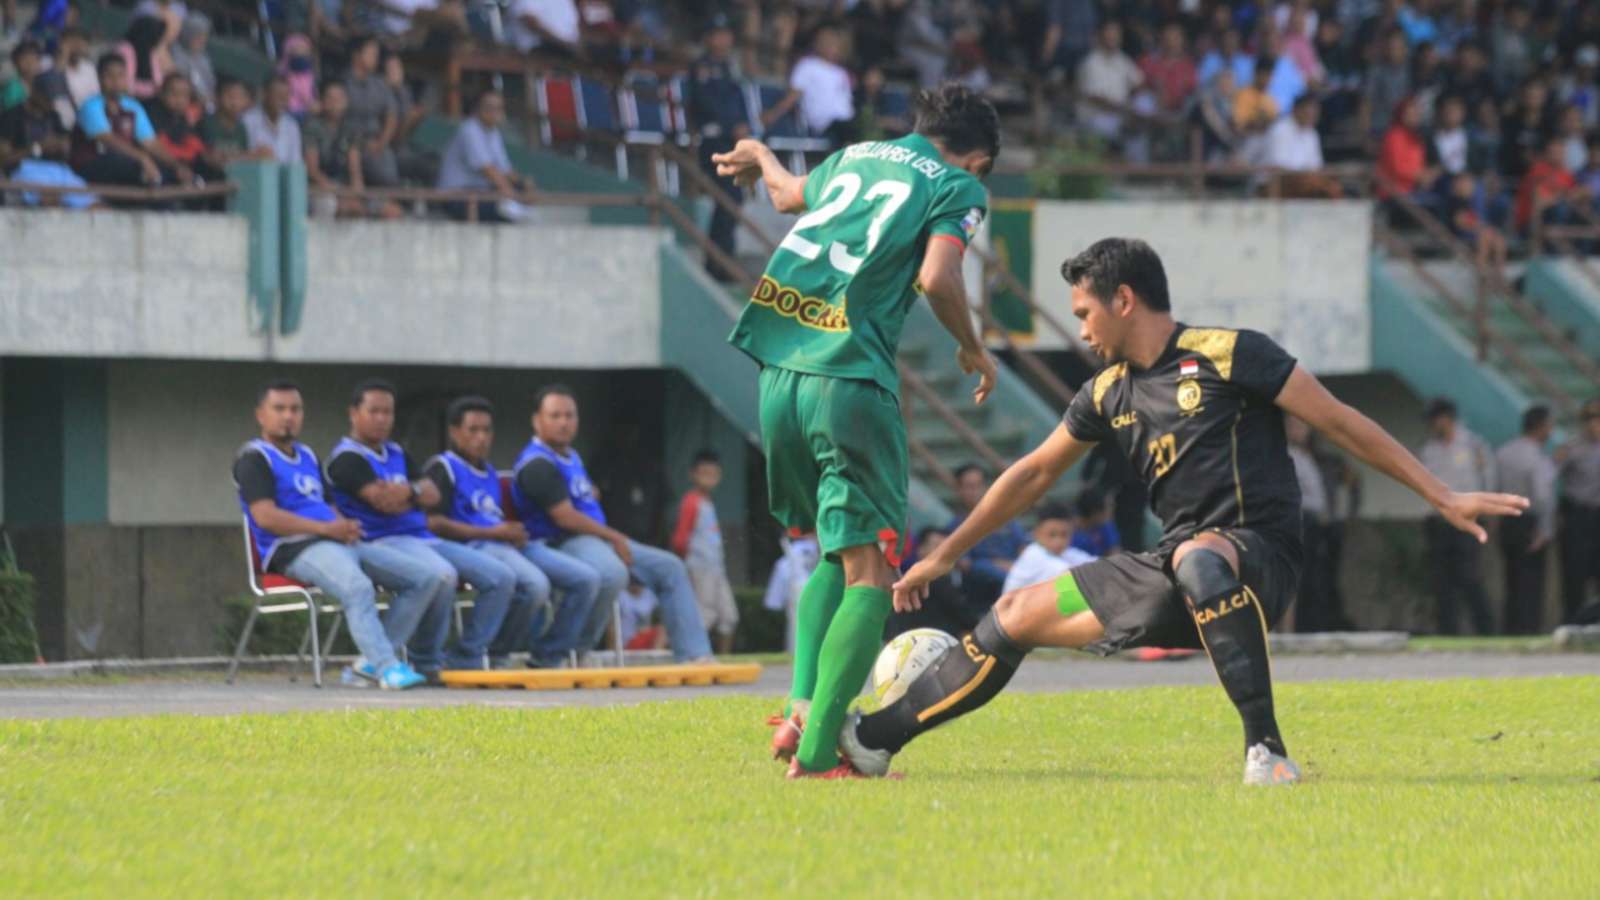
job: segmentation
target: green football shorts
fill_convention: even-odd
[[[803,531],[816,530],[821,551],[829,555],[854,546],[878,544],[893,563],[897,563],[907,514],[908,456],[905,426],[897,398],[874,382],[802,373],[770,366],[763,368],[759,381],[761,435],[766,452],[770,512],[785,526]]]

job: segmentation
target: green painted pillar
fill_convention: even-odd
[[[279,245],[281,302],[279,326],[281,334],[288,335],[295,333],[299,328],[304,309],[307,287],[307,246],[308,214],[307,174],[303,164],[294,163],[280,166],[280,212],[281,232]]]
[[[97,360],[21,357],[6,359],[3,381],[9,388],[3,410],[5,432],[10,438],[3,448],[5,522],[17,526],[105,523],[108,505],[108,423],[106,362]]]

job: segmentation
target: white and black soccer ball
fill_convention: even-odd
[[[874,699],[880,709],[894,702],[904,695],[911,684],[919,677],[948,649],[959,644],[957,638],[941,630],[930,628],[918,628],[899,634],[883,648],[874,665],[872,678]]]

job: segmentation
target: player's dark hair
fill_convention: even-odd
[[[1522,416],[1521,427],[1522,434],[1530,434],[1540,429],[1550,422],[1552,415],[1551,409],[1544,405],[1536,405],[1527,409]]]
[[[999,120],[995,108],[988,100],[964,85],[951,82],[920,91],[914,101],[914,131],[940,144],[945,151],[956,154],[978,151],[986,152],[992,159],[997,159],[1000,151]]]
[[[956,481],[959,482],[968,474],[972,472],[977,472],[982,475],[987,479],[988,475],[987,470],[980,464],[976,462],[968,462],[961,465],[954,470],[952,474]]]
[[[96,73],[98,78],[105,77],[106,72],[112,65],[121,66],[127,66],[125,60],[118,52],[112,51],[101,55],[97,61],[96,68]]]
[[[1082,489],[1075,502],[1075,508],[1078,516],[1084,518],[1090,518],[1101,513],[1104,509],[1106,498],[1105,494],[1099,487],[1089,486]]]
[[[1060,272],[1069,285],[1082,288],[1103,303],[1109,303],[1119,286],[1126,285],[1146,307],[1156,312],[1170,312],[1171,308],[1166,275],[1159,256],[1145,241],[1135,238],[1107,238],[1096,242],[1081,253],[1065,261]]]
[[[393,398],[397,397],[397,391],[393,383],[381,378],[369,378],[358,383],[352,392],[350,402],[352,408],[361,406],[367,394],[373,392],[381,392],[389,394]]]
[[[1458,418],[1458,410],[1454,401],[1449,398],[1440,396],[1433,399],[1425,406],[1424,419],[1428,422],[1443,416],[1448,416],[1452,418]]]
[[[256,407],[260,406],[271,392],[280,391],[294,391],[299,393],[301,389],[295,381],[286,377],[277,377],[267,381],[258,389],[256,397]]]
[[[1057,502],[1047,502],[1039,507],[1035,520],[1037,524],[1053,520],[1071,521],[1072,513],[1065,504]]]
[[[471,412],[480,412],[493,416],[493,406],[490,401],[480,395],[465,395],[454,400],[447,406],[446,415],[448,424],[453,427],[461,425],[466,415]]]
[[[551,396],[562,396],[575,399],[575,394],[571,388],[564,384],[554,383],[540,388],[535,394],[533,411],[536,415],[541,412],[545,399]]]
[[[713,449],[709,448],[701,448],[694,456],[690,467],[697,467],[703,464],[715,464],[719,466],[722,464],[721,458],[719,453]]]

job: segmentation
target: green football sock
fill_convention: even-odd
[[[844,596],[845,586],[843,567],[839,563],[822,559],[806,583],[798,601],[792,687],[784,713],[786,717],[791,714],[794,700],[811,701],[817,681],[818,657],[830,624]]]
[[[837,765],[837,738],[849,704],[859,693],[869,674],[882,644],[883,629],[891,608],[891,595],[883,589],[870,586],[846,588],[840,607],[827,631],[819,659],[819,673],[807,723],[797,753],[801,765],[809,771],[825,771]]]

